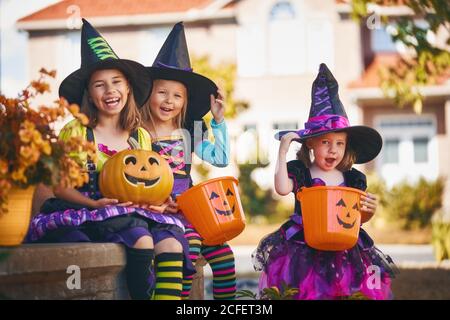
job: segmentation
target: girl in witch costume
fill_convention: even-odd
[[[337,299],[359,293],[370,299],[391,299],[390,281],[394,274],[395,266],[390,258],[378,250],[367,233],[361,228],[357,244],[353,248],[343,251],[321,251],[308,246],[305,242],[300,201],[295,200],[295,213],[276,231],[263,238],[253,256],[255,269],[262,272],[259,283],[259,289],[275,286],[281,289],[283,283],[298,290],[295,299]],[[281,140],[275,176],[275,190],[281,195],[286,195],[291,192],[295,194],[303,187],[327,185],[352,187],[365,191],[367,186],[365,175],[351,166],[355,163],[365,163],[375,158],[382,148],[382,140],[377,130],[364,126],[350,126],[343,106],[338,95],[338,84],[325,64],[321,64],[319,73],[312,87],[312,102],[309,117],[304,130],[294,131],[284,131],[277,134],[276,138]],[[361,197],[361,211],[365,211],[368,221],[373,215],[376,208],[376,199],[371,193]],[[297,159],[286,163],[286,154],[292,141],[301,142],[302,146],[297,155]],[[372,270],[380,268],[379,283],[371,281]]]
[[[185,36],[183,23],[178,23],[173,28],[158,54],[152,66],[148,70],[153,81],[151,94],[147,105],[142,109],[143,121],[152,138],[152,148],[168,161],[174,173],[175,181],[171,199],[167,202],[163,210],[172,213],[178,212],[178,205],[173,201],[175,197],[192,186],[192,181],[190,173],[193,152],[202,159],[215,166],[222,167],[228,165],[229,151],[229,145],[227,129],[224,119],[224,109],[223,98],[217,87],[211,80],[192,71]],[[215,299],[234,299],[236,288],[234,255],[228,244],[213,246],[206,246],[202,244],[202,239],[191,224],[180,214],[185,226],[186,231],[185,236],[189,240],[190,256],[194,265],[201,253],[210,265],[213,273],[213,294]],[[211,126],[215,139],[214,145],[207,140],[207,131],[206,126],[202,119],[210,109],[214,118],[211,122]],[[182,297],[188,299],[192,284],[192,275],[184,274]]]
[[[99,192],[97,180],[98,174],[105,162],[118,150],[129,149],[129,137],[135,138],[142,149],[151,150],[151,141],[148,132],[140,126],[140,117],[137,106],[142,105],[149,95],[148,89],[151,82],[145,67],[134,61],[119,59],[106,41],[84,18],[81,37],[82,59],[81,67],[66,78],[60,86],[59,93],[71,103],[81,104],[81,111],[88,115],[90,123],[84,127],[77,119],[70,122],[61,130],[60,137],[63,141],[73,136],[82,137],[96,144],[98,159],[96,163],[81,154],[75,155],[86,163],[89,174],[89,183],[79,189],[55,188],[54,193],[56,197],[47,200],[43,205],[39,214],[33,217],[27,239],[31,242],[112,242],[121,243],[126,246],[127,256],[126,276],[130,296],[134,299],[180,299],[183,264],[188,275],[194,273],[194,268],[188,257],[188,243],[184,237],[184,226],[178,218],[153,211],[152,207],[143,208],[135,206],[130,202],[120,203],[115,199],[104,198]],[[166,272],[170,271],[171,277],[165,277]],[[152,272],[154,263],[156,275]]]

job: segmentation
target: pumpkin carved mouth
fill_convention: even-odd
[[[228,216],[232,214],[234,214],[235,210],[235,206],[234,204],[231,210],[220,210],[216,208],[214,208],[217,214],[221,215]]]
[[[127,182],[135,186],[144,184],[144,187],[147,188],[152,187],[158,183],[160,179],[160,177],[151,180],[140,178],[134,177],[125,173],[124,172],[124,176]]]
[[[352,229],[354,227],[356,220],[352,223],[350,224],[351,223],[346,223],[340,219],[338,215],[336,215],[338,223],[344,228],[347,229]]]

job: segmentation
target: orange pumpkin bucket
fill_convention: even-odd
[[[360,204],[360,197],[366,193],[357,189],[346,187],[339,187],[317,186],[319,187],[302,188],[297,194],[297,198],[301,204],[302,215],[304,228],[305,240],[308,245],[316,249],[331,251],[338,251],[350,249],[357,243],[361,221]]]
[[[203,238],[203,243],[207,245],[214,245],[221,244],[236,237],[245,229],[245,218],[239,195],[238,186],[238,180],[233,177],[221,177],[206,181],[195,186],[186,191],[176,198],[182,212]]]

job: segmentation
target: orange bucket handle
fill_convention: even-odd
[[[302,191],[307,187],[301,187],[299,191],[298,190],[296,194],[297,200],[301,202],[301,199],[303,194]]]

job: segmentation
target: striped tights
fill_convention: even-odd
[[[189,254],[194,266],[200,254],[202,255],[211,267],[213,276],[213,297],[217,300],[228,300],[235,299],[236,289],[235,261],[233,252],[228,244],[225,244],[213,246],[207,246],[202,244],[202,239],[198,233],[194,230],[192,226],[186,226],[185,236],[189,242]],[[193,276],[183,276],[182,299],[188,299],[192,285]]]

